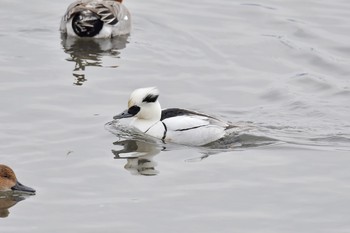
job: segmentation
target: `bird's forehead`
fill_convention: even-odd
[[[12,169],[4,165],[3,164],[0,168],[0,176],[5,177],[7,177],[11,179],[16,179],[16,176]]]
[[[151,102],[149,101],[144,101],[144,99],[148,97],[150,98],[154,96],[154,97],[159,95],[158,91],[156,88],[152,87],[153,88],[144,88],[136,89],[136,90],[132,92],[128,101],[128,107],[130,108],[131,106],[138,105],[138,106],[142,104],[144,102]],[[150,101],[153,102],[155,101]]]
[[[128,104],[128,108],[132,107],[134,105],[134,101],[131,99],[129,99]]]
[[[140,104],[142,101],[142,95],[141,97],[140,93],[133,93],[130,97],[128,101],[128,107],[130,108],[132,106]]]
[[[140,104],[138,103],[140,102],[136,99],[138,98],[132,97],[128,100],[128,108],[132,107],[132,106]]]

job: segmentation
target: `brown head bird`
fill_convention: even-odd
[[[1,164],[0,165],[0,192],[9,191],[17,191],[24,192],[30,194],[35,194],[36,191],[33,189],[20,183],[17,179],[15,174],[13,170],[9,167],[5,165]]]

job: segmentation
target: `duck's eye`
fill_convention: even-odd
[[[134,116],[135,115],[140,111],[140,107],[135,105],[133,106],[128,109],[128,113]]]

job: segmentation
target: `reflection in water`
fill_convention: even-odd
[[[206,145],[207,148],[214,149],[232,149],[244,149],[252,147],[266,146],[272,144],[276,143],[279,141],[276,139],[263,135],[256,135],[248,133],[244,133],[240,132],[241,133],[234,133],[227,135],[227,136],[216,141]]]
[[[0,194],[0,218],[4,218],[8,217],[10,213],[9,210],[9,209],[15,205],[20,201],[24,200],[25,198],[21,196],[16,196],[11,194],[14,192],[10,192],[6,193]]]
[[[121,141],[117,141],[112,144],[124,147],[120,150],[112,150],[112,152],[115,156],[114,159],[127,159],[127,162],[124,168],[134,175],[138,175],[151,176],[157,175],[159,172],[155,168],[157,165],[157,163],[153,161],[153,157],[161,152],[162,148],[154,144],[146,142],[134,140],[123,140]]]
[[[75,79],[74,84],[77,85],[81,85],[87,80],[85,76],[85,68],[89,66],[100,67],[104,67],[115,68],[119,66],[103,66],[102,62],[102,58],[106,56],[118,58],[121,49],[125,48],[128,41],[128,36],[120,36],[112,38],[104,39],[82,38],[70,37],[62,34],[61,38],[64,51],[71,57],[66,60],[75,63],[75,67],[72,73]]]

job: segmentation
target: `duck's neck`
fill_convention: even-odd
[[[135,118],[131,123],[132,125],[141,131],[145,133],[151,128],[159,122],[159,120],[148,120]]]
[[[145,132],[150,128],[160,121],[161,117],[161,107],[158,101],[154,103],[145,110],[144,110],[137,115],[137,117],[135,117],[131,124],[143,132]]]

